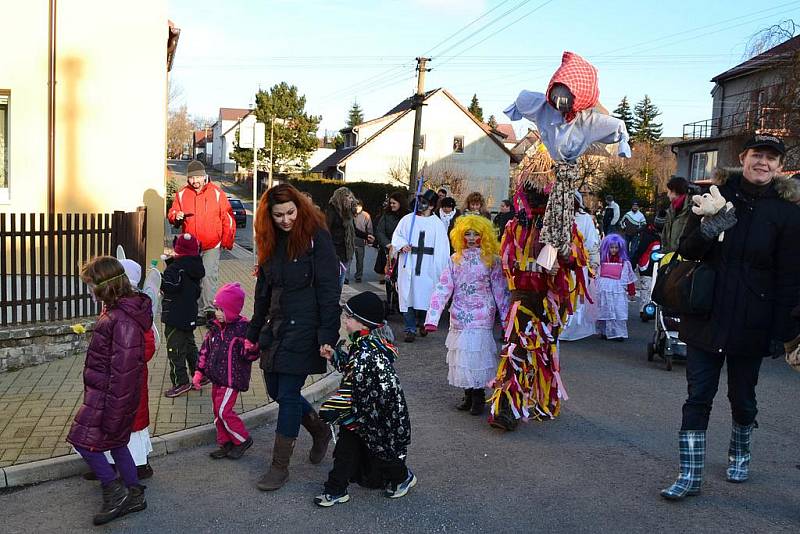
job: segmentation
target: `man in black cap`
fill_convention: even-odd
[[[229,250],[233,247],[237,225],[231,213],[231,207],[226,195],[218,186],[210,182],[204,166],[201,162],[194,160],[187,165],[187,185],[177,191],[167,216],[170,223],[197,238],[201,246],[201,255],[205,271],[199,305],[201,315],[198,319],[198,324],[204,324],[205,320],[214,319],[214,297],[218,288],[219,279],[218,274],[221,248]]]
[[[417,197],[415,203],[415,212],[405,215],[397,225],[392,238],[392,247],[399,255],[397,264],[399,305],[405,321],[405,342],[413,342],[418,330],[421,337],[426,335],[423,324],[433,290],[442,271],[447,267],[450,255],[449,241],[446,229],[439,218],[431,216],[437,201],[437,193],[429,189]]]
[[[732,429],[728,452],[726,477],[729,482],[742,483],[748,479],[757,408],[755,391],[762,359],[770,354],[770,340],[782,341],[787,351],[800,342],[800,325],[792,319],[791,312],[797,305],[800,292],[800,249],[795,242],[800,232],[800,183],[781,175],[785,150],[783,140],[771,135],[754,135],[745,145],[739,157],[742,170],[730,172],[711,194],[720,196],[728,203],[715,214],[703,217],[691,212],[676,251],[685,259],[699,262],[714,275],[696,288],[699,293],[710,295],[710,312],[703,314],[685,314],[681,316],[679,338],[687,344],[687,369],[688,397],[682,408],[682,425],[679,434],[680,476],[672,485],[661,492],[662,497],[675,500],[699,494],[703,477],[708,422],[723,365],[727,365],[727,386],[732,418]]]

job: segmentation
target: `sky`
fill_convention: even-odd
[[[748,41],[757,31],[790,18],[800,23],[800,0],[745,1],[741,0],[651,0],[600,2],[591,0],[232,0],[224,2],[168,0],[169,17],[181,31],[171,79],[181,92],[174,105],[186,105],[191,115],[216,120],[220,107],[250,108],[257,90],[266,89],[285,80],[306,97],[306,111],[321,116],[320,133],[344,128],[352,102],[360,104],[366,119],[378,117],[416,90],[415,57],[423,55],[432,59],[425,81],[426,89],[445,87],[466,107],[476,93],[486,119],[494,114],[499,123],[510,122],[502,113],[522,89],[543,92],[565,49],[582,55],[599,69],[600,102],[611,111],[625,95],[633,105],[647,95],[660,110],[664,136],[680,136],[683,124],[711,118],[710,78],[743,61]],[[530,124],[523,120],[513,124],[519,134]]]

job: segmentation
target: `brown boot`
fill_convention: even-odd
[[[326,454],[328,446],[332,438],[332,432],[330,426],[320,419],[316,411],[312,410],[302,417],[302,425],[311,435],[313,439],[313,444],[309,454],[309,459],[312,464],[319,464],[324,458]]]
[[[289,478],[289,473],[288,468],[296,440],[276,433],[272,461],[269,471],[261,477],[257,483],[257,489],[264,491],[272,491],[281,488]]]

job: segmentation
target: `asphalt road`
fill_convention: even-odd
[[[723,481],[730,421],[723,381],[710,427],[706,477],[702,495],[680,503],[665,502],[657,492],[672,481],[677,471],[676,439],[685,385],[681,363],[668,373],[660,363],[647,363],[643,349],[650,327],[631,320],[632,339],[622,344],[591,339],[563,345],[563,376],[570,397],[558,419],[547,423],[531,422],[506,435],[489,427],[483,419],[453,410],[460,393],[447,385],[442,331],[410,345],[401,343],[401,358],[397,364],[410,407],[414,434],[408,462],[420,481],[407,497],[392,501],[373,491],[351,486],[351,502],[324,510],[312,504],[330,467],[330,456],[318,467],[304,460],[311,440],[302,432],[291,468],[291,479],[281,491],[269,494],[258,492],[253,485],[268,463],[274,432],[273,425],[254,429],[255,446],[238,462],[209,460],[206,447],[152,460],[156,475],[147,485],[148,510],[111,523],[110,532],[159,532],[191,529],[203,532],[249,531],[266,528],[274,532],[647,532],[797,532],[800,525],[800,472],[794,465],[800,461],[797,392],[800,377],[779,360],[765,360],[759,386],[760,428],[755,432],[751,481],[738,486]],[[97,485],[74,477],[0,495],[0,520],[5,532],[91,531],[91,516],[101,499]],[[397,316],[392,325],[399,331]]]

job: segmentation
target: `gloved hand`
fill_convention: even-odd
[[[428,332],[436,332],[438,327],[432,324],[425,324],[424,327],[425,331]]]
[[[203,378],[203,374],[200,370],[196,370],[193,376],[192,381],[193,386],[195,390],[200,390],[202,386],[201,387],[201,382]]]
[[[738,222],[735,213],[735,209],[729,201],[726,206],[713,215],[704,217],[701,222],[700,231],[704,238],[710,241],[716,239],[725,231],[733,227]]]
[[[260,356],[259,351],[259,347],[257,343],[252,343],[249,339],[245,339],[244,343],[244,347],[245,355],[251,361],[256,359]]]
[[[800,336],[797,336],[796,338],[788,342],[784,343],[784,346],[785,354],[789,354],[795,350],[799,345],[800,347]]]

